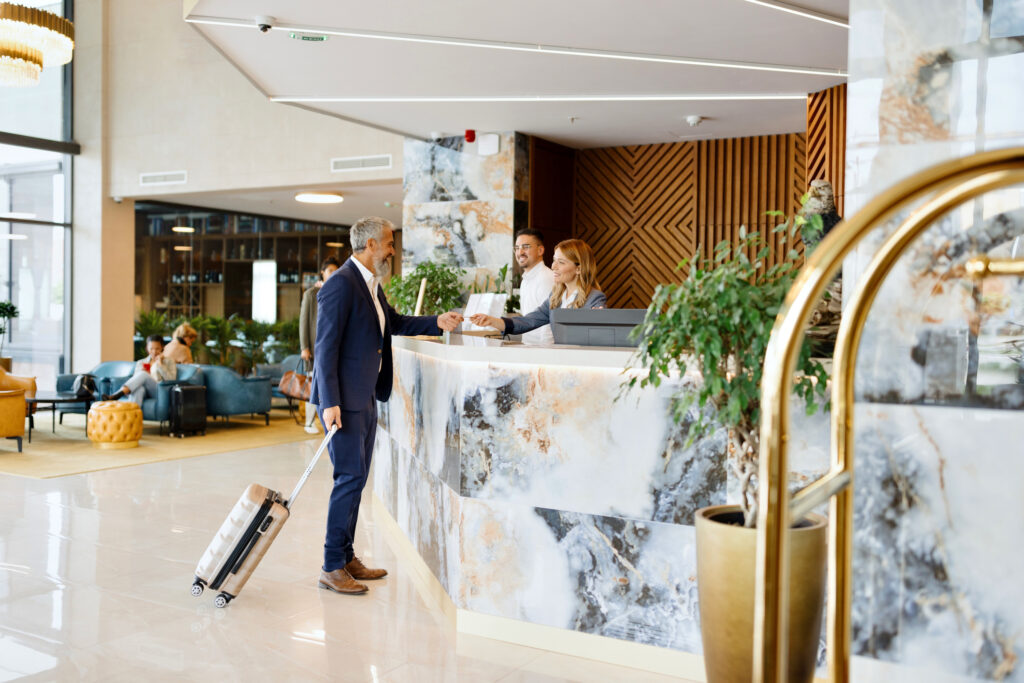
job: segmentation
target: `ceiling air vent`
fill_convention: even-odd
[[[171,185],[176,184],[183,184],[187,183],[187,171],[172,171],[168,172],[141,173],[139,183],[143,186]]]
[[[392,156],[389,154],[382,155],[340,158],[331,159],[331,172],[341,172],[391,168],[392,164]]]

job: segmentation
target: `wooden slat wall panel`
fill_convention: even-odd
[[[806,173],[807,185],[815,179],[827,179],[833,184],[838,213],[843,216],[844,204],[847,84],[842,84],[807,96],[807,135]]]
[[[692,257],[700,246],[704,255],[710,257],[716,244],[724,240],[737,241],[741,224],[767,237],[778,220],[764,215],[769,209],[794,214],[806,186],[806,143],[802,134],[582,150],[578,154],[576,167],[574,235],[588,242],[595,251],[601,284],[612,307],[645,308],[657,284],[678,281],[686,275],[674,269],[683,258]],[[798,242],[774,239],[767,265],[778,263],[790,248],[803,249]]]

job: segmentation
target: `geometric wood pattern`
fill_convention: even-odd
[[[845,151],[846,143],[846,111],[847,89],[846,83],[821,91],[809,94],[807,100],[807,171],[806,175],[808,188],[811,181],[818,179],[828,179],[833,186],[837,211],[842,217],[844,208]]]
[[[597,261],[599,281],[613,308],[646,308],[657,283],[678,282],[686,275],[675,270],[680,260],[693,256],[699,244],[707,256],[721,239],[736,240],[740,225],[763,232],[778,221],[763,215],[766,210],[780,210],[792,215],[799,207],[799,199],[805,190],[805,142],[802,133],[734,139],[592,149],[577,152],[575,190],[574,235],[591,245]],[[789,248],[797,245],[777,244],[768,260],[772,264]]]

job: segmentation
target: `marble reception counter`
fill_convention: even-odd
[[[374,463],[374,490],[458,609],[697,653],[701,651],[697,599],[694,512],[704,506],[726,502],[732,478],[727,465],[725,432],[720,430],[684,449],[689,425],[675,425],[668,414],[668,388],[633,391],[616,400],[631,353],[629,349],[509,346],[497,340],[454,335],[452,346],[424,339],[395,339],[395,387],[390,403],[382,404]],[[826,460],[823,447],[811,452],[804,480]]]

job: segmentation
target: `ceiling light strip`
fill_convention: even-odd
[[[692,66],[789,73],[846,78],[848,73],[842,69],[795,66],[674,56],[574,48],[570,47],[500,41],[487,41],[435,36],[300,25],[277,25],[273,30],[357,38],[493,49],[544,54],[549,54]],[[232,18],[196,16],[185,19],[189,23],[249,28],[257,28],[254,23]]]
[[[770,100],[806,100],[807,94],[707,94],[685,95],[599,95],[595,96],[577,95],[553,96],[493,96],[407,97],[301,97],[273,96],[269,98],[272,102],[293,103],[470,103],[563,102],[643,102],[666,101],[747,101]]]
[[[847,29],[849,29],[849,24],[848,20],[836,16],[830,15],[781,2],[773,0],[745,0],[746,2],[795,15]]]

